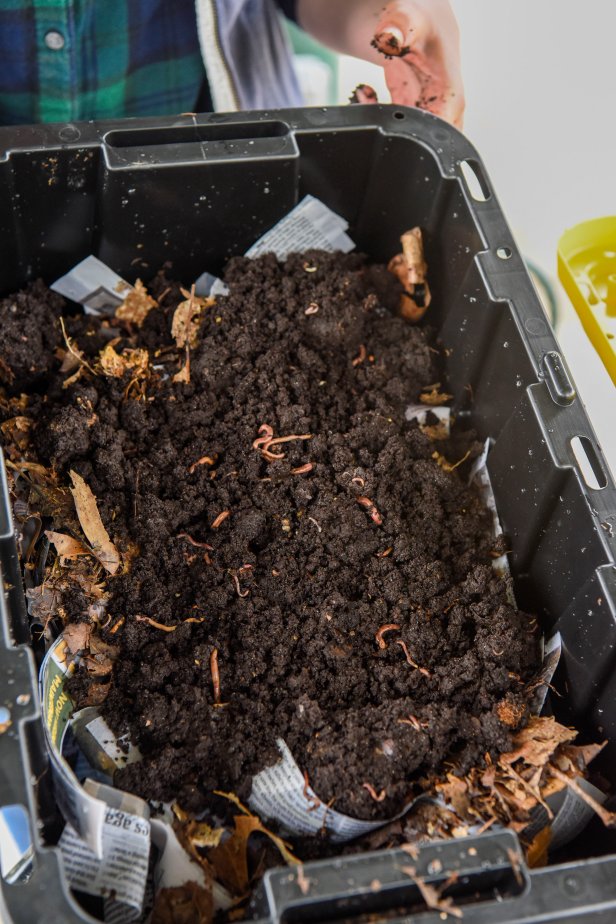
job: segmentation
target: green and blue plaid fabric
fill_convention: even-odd
[[[197,103],[209,98],[205,73],[198,38],[194,0],[0,0],[0,124],[8,124],[163,115],[195,110]],[[277,0],[279,6],[289,13],[294,0]]]

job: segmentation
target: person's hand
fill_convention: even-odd
[[[387,84],[394,103],[422,108],[440,116],[461,128],[465,104],[461,71],[458,26],[448,0],[394,0],[385,6],[376,25],[373,44],[381,56]]]

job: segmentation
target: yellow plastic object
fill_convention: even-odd
[[[616,215],[587,221],[577,225],[565,232],[560,239],[558,247],[558,271],[560,279],[581,321],[588,336],[607,369],[615,385],[616,383]]]

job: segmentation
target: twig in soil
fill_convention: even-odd
[[[352,366],[355,367],[361,364],[365,361],[367,355],[367,351],[365,345],[361,344],[359,348],[359,355],[352,360]]]
[[[385,799],[386,795],[386,790],[384,787],[378,794],[373,786],[367,782],[362,783],[362,787],[366,789],[373,800],[379,803]]]
[[[64,340],[68,350],[74,358],[78,361],[80,365],[84,367],[94,375],[96,375],[94,370],[87,362],[79,350],[74,348],[71,343],[71,339],[67,334],[63,317],[59,318],[60,323]]]
[[[230,510],[224,510],[218,515],[212,523],[211,526],[212,529],[216,529],[220,527],[220,526],[230,515]]]
[[[139,622],[144,622],[156,629],[168,633],[173,632],[182,625],[186,623],[191,623],[200,624],[204,621],[205,617],[190,617],[172,626],[169,626],[158,622],[150,617],[142,615],[136,615],[135,620]]]
[[[426,669],[418,665],[411,657],[405,642],[402,640],[396,640],[396,644],[397,644],[403,649],[406,659],[410,666],[417,670],[425,676],[429,678],[431,676],[430,672]]]
[[[210,551],[214,550],[210,544],[202,542],[196,540],[186,532],[182,532],[173,537],[175,539],[186,539],[192,546],[200,548],[204,548]]]
[[[210,668],[212,680],[214,701],[216,705],[220,705],[220,679],[218,663],[218,649],[214,648],[210,655]]]
[[[291,474],[295,475],[299,475],[308,473],[314,469],[313,463],[309,462],[297,467],[291,469]]]
[[[611,812],[606,809],[583,789],[577,782],[552,764],[551,762],[548,767],[549,773],[569,787],[575,795],[588,805],[599,817],[606,827],[612,828],[616,826],[616,812]]]
[[[375,635],[375,639],[378,645],[379,649],[383,650],[388,647],[383,637],[386,632],[395,631],[400,630],[400,624],[383,624],[378,630]]]
[[[207,455],[202,457],[192,464],[188,469],[189,474],[193,474],[199,466],[206,464],[212,467],[215,463],[215,459],[212,457]]]
[[[366,508],[371,518],[376,525],[382,525],[383,520],[376,506],[372,500],[365,496],[357,496],[355,499],[357,503]]]
[[[315,518],[309,516],[307,519],[313,523],[316,527],[319,533],[321,533],[322,529],[318,522],[317,522]]]

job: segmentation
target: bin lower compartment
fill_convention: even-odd
[[[556,717],[579,730],[582,741],[608,741],[593,767],[613,786],[616,748],[615,672],[616,558],[616,488],[477,153],[456,131],[428,114],[392,107],[354,107],[343,110],[309,110],[0,130],[0,290],[5,295],[40,275],[48,284],[92,252],[130,282],[171,260],[175,278],[193,279],[206,270],[218,274],[228,258],[243,252],[307,193],[316,196],[349,221],[351,238],[374,260],[385,262],[398,249],[399,235],[413,225],[423,228],[433,296],[429,319],[446,351],[447,381],[455,397],[454,414],[491,444],[488,466],[502,526],[511,543],[510,563],[519,607],[538,614],[546,630],[559,629],[564,650],[554,684],[560,695],[551,698]],[[6,777],[2,804],[27,806],[36,847],[34,869],[27,883],[2,884],[7,921],[81,920],[59,874],[57,855],[39,844],[35,816],[51,827],[57,816],[49,783],[28,643],[27,619],[16,560],[7,493],[0,506],[0,552],[7,595],[2,605],[6,644],[0,653],[2,702],[9,704],[13,724],[0,740],[0,764]],[[605,921],[616,907],[614,834],[595,820],[550,868],[523,875],[521,892],[506,884],[496,913],[501,921],[559,920],[566,905]],[[399,867],[400,856],[382,852],[306,866],[306,874],[320,881],[308,895],[285,893],[284,871],[268,874],[258,914],[276,921],[339,920],[377,909],[364,878],[382,881]],[[503,882],[517,880],[504,843],[488,833],[476,842],[493,852],[486,860],[496,878],[473,890],[489,896],[503,867]],[[582,437],[599,487],[587,485],[570,444]],[[493,898],[464,907],[466,921],[494,921]],[[393,884],[388,901],[394,920],[398,901],[413,903],[416,897]],[[450,865],[462,842],[451,842],[424,849],[446,851]],[[461,877],[475,880],[466,851]]]

